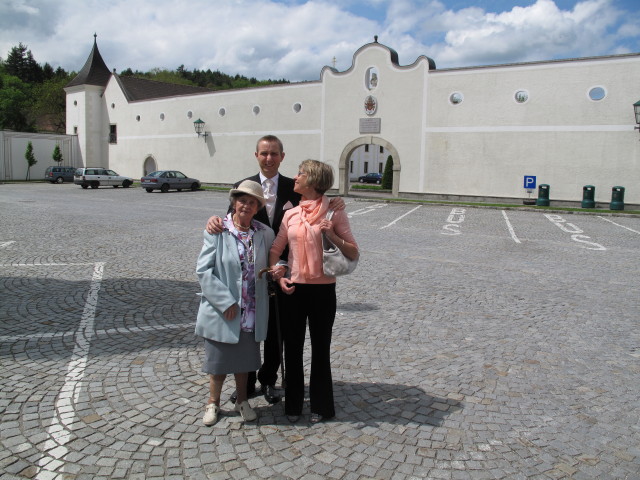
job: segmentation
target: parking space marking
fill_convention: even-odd
[[[0,248],[3,248],[12,244],[16,242],[14,241],[6,241],[4,242],[0,242]]]
[[[640,234],[640,231],[635,230],[625,226],[612,221],[610,219],[600,216],[597,217],[599,218],[606,221],[611,223],[617,226],[628,230],[635,233]]]
[[[51,473],[57,470],[64,463],[61,459],[69,452],[65,445],[71,440],[71,432],[67,429],[67,425],[72,425],[77,421],[73,404],[77,403],[85,372],[91,340],[95,333],[94,326],[98,295],[101,286],[105,262],[95,262],[91,282],[80,323],[75,336],[75,344],[70,361],[68,365],[64,383],[56,399],[53,419],[46,432],[50,438],[44,443],[43,450],[45,454],[38,460],[37,464],[40,470],[35,476],[36,480],[51,478]]]
[[[466,209],[458,207],[454,207],[451,211],[447,219],[447,223],[443,227],[443,231],[439,233],[446,235],[459,235],[462,233],[460,229],[461,224],[464,222],[465,218]]]
[[[555,214],[545,214],[543,215],[563,231],[571,234],[571,238],[573,241],[587,245],[588,246],[580,246],[590,250],[607,250],[606,247],[594,242],[589,241],[590,237],[582,234],[585,232],[575,225],[575,224],[567,222],[562,216]]]
[[[506,224],[512,239],[517,243],[521,243],[521,242],[517,236],[516,237],[515,231],[507,215],[505,210],[502,210],[502,214],[505,220]]]
[[[423,205],[420,205],[407,212],[396,219],[390,223],[380,228],[380,229],[384,229],[389,227],[393,225],[400,220],[406,216],[410,214],[420,208]]]
[[[386,202],[380,204],[375,204],[356,210],[352,212],[348,213],[348,218],[351,218],[352,216],[359,215],[363,215],[372,212],[376,210],[387,206]]]
[[[105,330],[95,330],[93,336],[95,338],[105,335],[138,333],[151,332],[166,330],[181,329],[189,327],[195,328],[195,319],[193,322],[177,323],[173,324],[140,326],[121,328],[113,328]],[[65,331],[63,332],[54,332],[21,334],[0,336],[0,343],[5,342],[9,343],[24,340],[51,339],[59,337],[63,337],[75,335],[76,331]]]

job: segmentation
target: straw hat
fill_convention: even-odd
[[[264,207],[266,203],[266,199],[264,197],[262,187],[259,183],[251,180],[244,180],[237,187],[230,190],[230,199],[235,196],[246,194],[254,197],[260,202],[260,206]]]

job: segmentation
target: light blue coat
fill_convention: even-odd
[[[211,235],[204,231],[204,244],[198,259],[196,270],[202,291],[200,304],[197,316],[195,332],[198,336],[225,343],[239,343],[241,316],[240,309],[234,319],[226,320],[222,313],[235,304],[240,304],[242,293],[242,270],[235,237],[225,229],[222,233]],[[253,237],[255,264],[256,317],[255,330],[255,339],[258,343],[266,339],[268,323],[269,305],[266,274],[258,278],[259,271],[268,266],[268,258],[269,250],[274,239],[274,234],[271,228],[264,226],[264,228],[256,230]]]

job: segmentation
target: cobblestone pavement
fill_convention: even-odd
[[[145,193],[141,188],[83,190],[74,185],[0,185],[0,478],[71,479],[235,479],[258,478],[307,479],[640,479],[640,332],[640,217],[583,215],[463,207],[373,203],[347,199],[347,210],[363,256],[355,273],[338,281],[338,308],[332,350],[337,416],[333,421],[311,426],[307,407],[299,424],[288,423],[281,404],[270,406],[261,396],[251,401],[260,415],[257,422],[243,424],[226,402],[225,414],[213,428],[201,423],[208,381],[200,371],[203,348],[193,333],[199,289],[194,271],[206,217],[226,210],[226,194],[217,192]],[[230,377],[222,394],[225,402],[234,387]]]

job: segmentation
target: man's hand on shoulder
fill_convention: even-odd
[[[213,216],[208,219],[206,226],[206,231],[210,234],[218,234],[223,231],[223,227],[222,218],[218,216]]]

